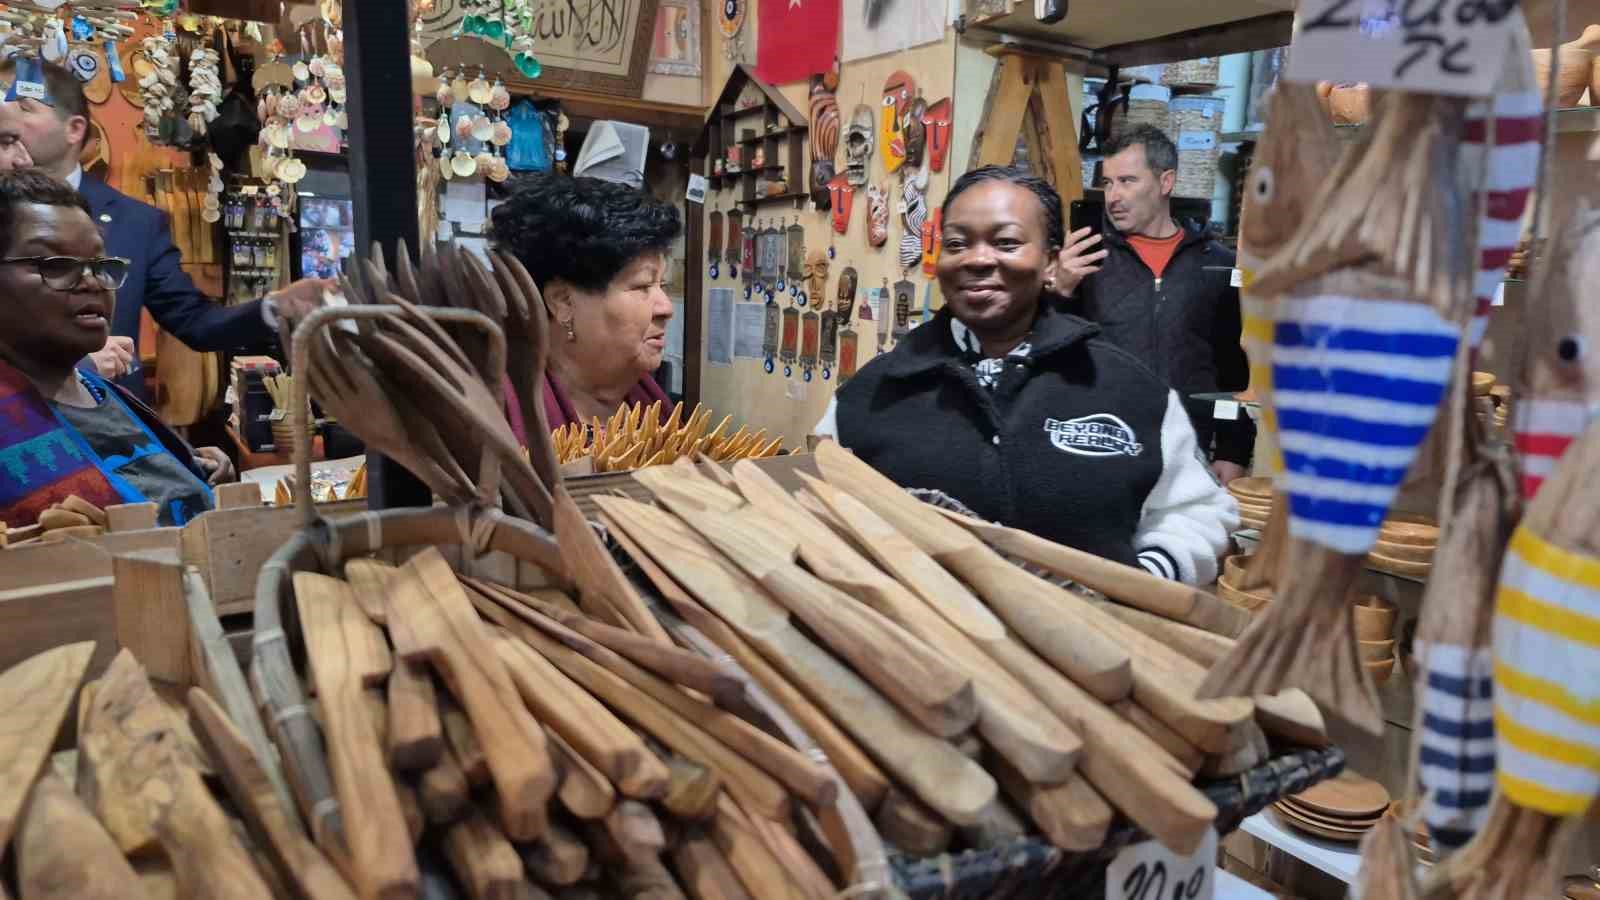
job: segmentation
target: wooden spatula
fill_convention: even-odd
[[[799,473],[811,492],[833,508],[837,517],[873,552],[879,563],[915,588],[926,580],[918,574],[912,582],[903,575],[914,565],[923,572],[944,571],[941,562],[981,593],[989,608],[996,610],[1016,634],[1103,702],[1117,702],[1132,690],[1131,664],[1125,651],[1092,629],[1082,627],[1068,611],[1041,604],[1034,585],[1017,582],[1012,573],[1032,577],[989,551],[972,536],[950,524],[943,534],[932,528],[930,534],[921,539],[905,528],[919,529],[927,520],[920,509],[905,510],[898,500],[923,505],[892,483],[861,480],[847,488]],[[927,601],[936,603],[925,590],[917,590]],[[945,525],[930,509],[933,523]],[[995,640],[1005,636],[1003,627],[1000,634],[986,639]],[[931,547],[942,547],[944,552],[928,552]],[[862,515],[869,508],[876,516]]]
[[[16,831],[14,854],[20,895],[33,900],[116,900],[125,896],[138,877],[110,836],[61,777],[46,771],[34,784]]]
[[[280,878],[290,884],[307,900],[353,900],[354,893],[324,855],[285,813],[262,764],[219,705],[200,689],[191,687],[188,697],[188,708],[195,722],[197,734],[209,751],[235,804],[250,826],[258,844],[272,860]]]
[[[1247,612],[1196,588],[1157,577],[1141,570],[1050,541],[1022,530],[986,522],[932,506],[948,520],[965,528],[997,550],[1093,589],[1118,602],[1229,638],[1237,637],[1249,624],[1250,618]]]
[[[799,538],[800,555],[812,572],[828,583],[876,609],[950,656],[974,681],[980,710],[978,729],[989,742],[1031,780],[1052,784],[1069,774],[1083,745],[1079,737],[981,649],[980,643],[950,623],[901,584],[858,553],[850,543],[804,508],[759,466],[743,460],[732,468],[744,496],[774,524],[780,523]]]
[[[791,561],[799,545],[782,535],[756,526],[752,519],[678,509],[679,517],[764,587],[822,641],[898,707],[938,737],[952,737],[968,730],[976,722],[978,710],[970,679],[913,634],[871,609],[805,572]]]
[[[0,709],[6,710],[8,726],[0,737],[0,847],[9,841],[31,785],[42,771],[95,648],[94,642],[80,642],[63,646],[35,655],[0,674]]]
[[[513,841],[536,839],[547,821],[546,806],[556,784],[545,736],[525,707],[462,586],[437,548],[429,547],[408,561],[390,592],[390,617],[399,617],[406,625],[392,630],[400,656],[411,661],[431,660],[467,713],[492,771],[503,826]]]
[[[703,603],[759,648],[920,799],[958,825],[979,820],[996,796],[994,779],[948,744],[928,734],[853,673],[794,629],[785,611],[772,602],[759,585],[730,571],[730,564],[679,521],[664,511],[620,498],[596,496],[597,503]]]
[[[346,837],[358,889],[363,896],[376,897],[416,889],[419,877],[404,814],[381,746],[362,694],[366,680],[376,667],[372,660],[361,657],[365,650],[359,627],[373,627],[344,581],[308,572],[297,572],[294,577],[294,591],[309,662],[321,706],[330,766],[341,808],[345,811]]]

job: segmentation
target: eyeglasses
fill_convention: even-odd
[[[0,264],[31,264],[44,282],[51,288],[64,291],[76,288],[86,273],[97,283],[108,289],[115,290],[120,288],[128,277],[131,260],[120,257],[102,257],[89,259],[67,256],[31,256],[0,259]]]

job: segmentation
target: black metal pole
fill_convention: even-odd
[[[386,0],[348,0],[342,5],[348,94],[350,168],[357,248],[365,254],[376,240],[391,259],[397,242],[405,241],[412,259],[417,259],[419,236],[416,201],[409,29],[404,4]],[[414,475],[378,453],[367,454],[369,509],[431,505],[431,492]]]

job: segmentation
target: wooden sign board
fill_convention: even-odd
[[[1513,33],[1523,27],[1517,0],[1440,0],[1425,4],[1398,3],[1393,0],[1306,0],[1299,7],[1287,74],[1294,81],[1365,81],[1376,87],[1423,93],[1482,96],[1491,94],[1501,72]]]
[[[651,38],[657,15],[658,0],[534,0],[531,18],[531,33],[534,40],[534,54],[543,70],[536,84],[596,94],[640,98],[651,49]],[[420,39],[436,68],[450,60],[434,58],[433,45],[455,36],[465,17],[462,0],[436,0],[431,10],[420,16]],[[499,51],[497,74],[517,75],[508,50],[483,39],[484,44]]]

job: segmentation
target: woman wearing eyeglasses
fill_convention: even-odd
[[[117,289],[128,275],[128,260],[104,256],[104,245],[84,200],[68,184],[36,171],[0,174],[0,356],[0,517],[10,528],[31,525],[45,508],[74,494],[100,507],[122,503],[155,502],[162,525],[178,525],[214,504],[209,485],[232,479],[233,469],[226,456],[216,448],[193,449],[160,422],[156,414],[123,389],[77,366],[81,359],[106,344]]]

